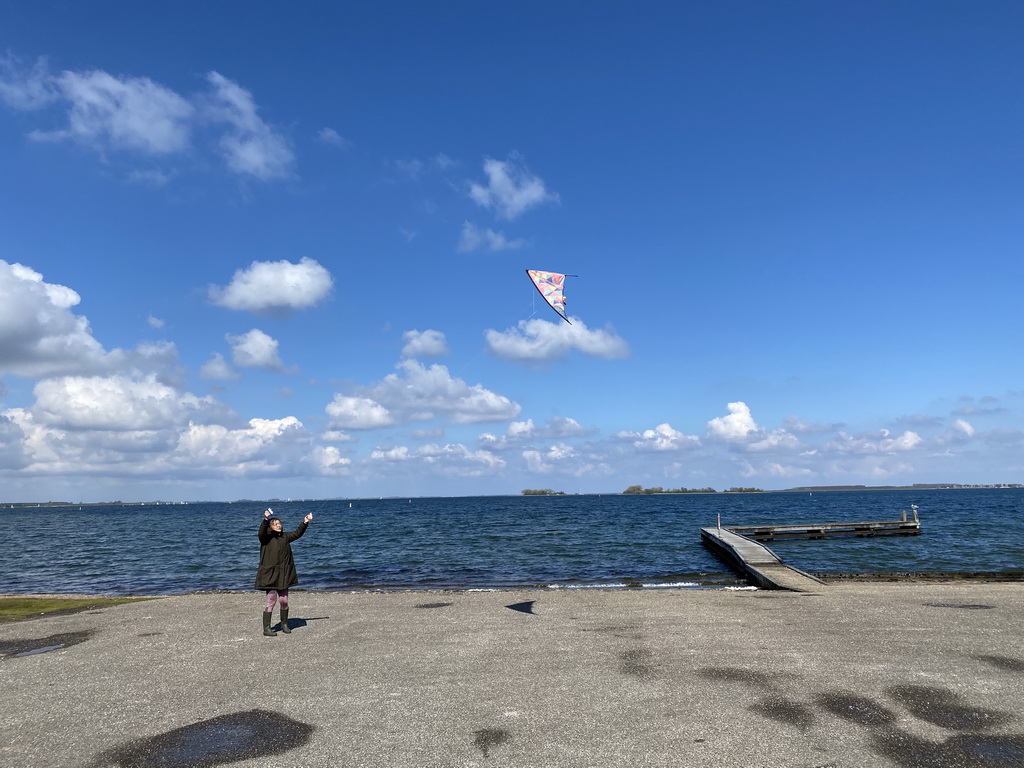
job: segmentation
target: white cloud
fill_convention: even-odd
[[[830,433],[835,431],[843,426],[842,424],[819,424],[805,420],[796,416],[791,415],[786,417],[783,421],[783,428],[788,432],[798,434],[821,434]]]
[[[416,159],[412,160],[395,160],[395,167],[404,174],[409,176],[412,180],[418,180],[427,165],[423,161]]]
[[[476,183],[470,183],[469,195],[479,206],[495,210],[499,218],[514,220],[530,209],[545,203],[559,203],[559,196],[547,190],[544,182],[525,168],[517,164],[518,156],[513,156],[507,161],[500,161],[490,158],[485,159],[484,170],[488,178],[486,187]]]
[[[627,437],[632,439],[633,446],[640,451],[674,451],[695,449],[700,447],[701,443],[698,437],[688,435],[671,427],[667,422],[658,425],[653,429],[648,429],[641,433],[619,433],[618,437]]]
[[[757,437],[751,440],[746,444],[745,449],[752,452],[785,451],[796,451],[801,449],[805,446],[797,437],[782,429],[769,432],[765,431],[758,433]]]
[[[409,160],[394,160],[394,167],[404,175],[415,181],[419,181],[424,174],[442,173],[459,164],[442,152],[426,160],[415,159]]]
[[[258,367],[270,370],[280,371],[285,368],[278,355],[279,342],[259,329],[253,329],[246,333],[239,335],[226,334],[225,338],[232,347],[233,362],[240,367]]]
[[[780,478],[806,478],[814,473],[810,470],[804,467],[793,465],[786,465],[776,462],[766,461],[756,466],[747,461],[740,462],[742,476],[748,478],[757,477]]]
[[[393,425],[396,421],[387,408],[369,398],[345,396],[337,393],[332,401],[327,405],[325,410],[329,417],[329,424],[332,429],[368,429],[379,428]]]
[[[214,353],[210,360],[205,363],[199,371],[201,378],[208,380],[215,380],[227,381],[234,380],[239,378],[239,374],[228,364],[220,353]]]
[[[401,352],[403,357],[413,357],[422,358],[439,357],[449,353],[444,334],[436,330],[427,330],[423,331],[411,330],[403,333],[403,339],[406,343]]]
[[[447,368],[437,363],[428,367],[411,358],[398,364],[399,374],[390,374],[371,388],[368,393],[373,400],[384,405],[393,413],[402,414],[403,420],[428,420],[442,416],[461,424],[508,420],[519,416],[520,406],[507,398],[478,385],[470,386],[460,378],[452,378]]]
[[[262,180],[286,178],[293,174],[294,156],[287,140],[276,132],[257,115],[257,108],[251,93],[234,82],[216,72],[210,72],[207,77],[214,90],[214,96],[208,100],[204,114],[210,120],[228,124],[232,130],[221,137],[219,145],[228,167],[237,173],[252,176]]]
[[[25,376],[43,376],[67,373],[97,372],[110,366],[111,359],[92,335],[88,320],[69,311],[81,301],[79,295],[68,287],[44,282],[42,275],[27,267],[0,260],[0,374],[9,373]]]
[[[185,468],[202,468],[206,471],[216,470],[231,475],[239,476],[262,473],[275,473],[302,460],[308,448],[309,436],[300,421],[293,416],[280,419],[250,419],[247,428],[232,429],[219,425],[204,425],[191,423],[180,434],[176,448],[170,458],[171,464]]]
[[[956,419],[948,428],[944,433],[936,438],[937,445],[961,445],[970,442],[977,432],[971,423],[963,419]]]
[[[729,414],[723,417],[716,417],[708,422],[708,437],[730,442],[744,441],[758,432],[759,428],[752,416],[749,408],[744,402],[734,402],[726,404]]]
[[[748,406],[742,402],[727,403],[728,415],[714,418],[708,422],[707,436],[710,441],[716,441],[729,444],[731,450],[741,452],[796,452],[804,449],[805,445],[793,434],[786,429],[768,431],[760,428],[755,421]],[[795,426],[805,433],[814,433],[823,431],[820,427],[798,420],[793,417],[788,417],[786,423],[791,426]]]
[[[529,439],[535,435],[536,431],[533,420],[529,419],[525,421],[514,421],[509,424],[506,431],[506,436],[511,440],[524,440]]]
[[[822,450],[827,453],[850,454],[885,454],[909,451],[919,447],[924,442],[918,433],[911,431],[906,431],[899,435],[893,436],[886,428],[872,433],[864,433],[852,436],[840,432],[836,439],[824,446]]]
[[[496,232],[490,229],[482,229],[466,221],[463,225],[458,246],[458,252],[473,252],[482,248],[486,250],[496,252],[508,250],[516,250],[524,246],[526,242],[524,239],[508,240],[503,232]]]
[[[165,321],[152,315],[147,316],[147,324],[151,327],[157,329],[161,329],[165,326]]]
[[[443,445],[429,444],[417,448],[412,457],[434,470],[446,475],[472,477],[490,474],[506,465],[505,460],[485,450],[471,451],[461,443]]]
[[[592,471],[594,467],[579,456],[574,448],[563,443],[557,443],[542,451],[533,449],[525,450],[521,454],[530,472],[541,474],[559,473],[579,477]]]
[[[554,417],[541,427],[536,427],[532,419],[511,422],[507,428],[505,435],[499,436],[486,432],[479,435],[479,442],[481,446],[490,450],[504,450],[515,444],[521,444],[526,441],[548,439],[560,439],[584,436],[590,432],[573,419],[561,417]]]
[[[490,329],[485,332],[487,351],[502,359],[517,362],[547,362],[563,359],[574,349],[588,356],[606,359],[619,359],[627,357],[630,353],[629,344],[609,327],[603,330],[590,330],[580,318],[572,317],[572,324],[561,322],[555,323],[540,319],[521,320],[516,327],[500,332]]]
[[[67,106],[67,125],[60,129],[31,131],[29,137],[38,141],[74,141],[106,157],[114,151],[164,158],[194,151],[193,137],[199,126],[212,126],[217,148],[231,172],[263,180],[284,179],[292,177],[295,158],[288,140],[260,118],[251,92],[214,71],[207,75],[210,91],[188,98],[148,78],[114,75],[101,70],[67,71],[55,76],[49,72],[46,58],[40,58],[29,68],[10,55],[0,59],[0,99],[13,108],[25,111],[60,103]],[[155,187],[166,185],[176,172],[151,168],[130,170],[127,180]],[[321,133],[321,139],[334,142],[346,141],[336,134]]]
[[[336,443],[341,443],[356,442],[356,438],[342,430],[336,429],[325,429],[318,435],[318,439],[323,442]]]
[[[316,456],[311,450],[311,438],[297,418],[252,419],[242,428],[190,420],[192,415],[205,418],[204,407],[217,411],[217,405],[203,402],[198,409],[193,395],[162,390],[151,381],[128,382],[115,378],[105,381],[69,382],[65,399],[53,391],[41,391],[34,410],[12,409],[4,415],[19,428],[24,436],[23,448],[29,458],[24,471],[33,475],[54,477],[131,478],[161,482],[195,478],[254,477],[259,479],[280,474],[294,475]],[[58,403],[58,414],[51,406]]]
[[[341,136],[338,132],[331,128],[327,127],[322,129],[318,132],[317,137],[321,142],[342,149],[347,149],[352,146],[352,142]]]
[[[352,462],[350,458],[342,456],[340,451],[335,446],[318,446],[311,451],[310,459],[319,474],[326,475],[344,475],[349,473]]]
[[[224,288],[210,286],[207,293],[212,303],[232,309],[256,312],[285,312],[312,307],[327,297],[333,287],[333,279],[330,272],[313,259],[304,257],[296,264],[284,260],[273,262],[253,262],[248,268],[236,270],[230,284]]]
[[[64,99],[70,103],[67,129],[47,132],[34,132],[31,136],[38,140],[74,140],[98,151],[111,150],[132,151],[150,155],[165,155],[184,151],[190,145],[190,124],[194,109],[183,97],[147,78],[117,77],[101,71],[79,73],[66,71],[55,79]]]
[[[36,422],[53,428],[79,430],[145,430],[166,429],[191,417],[216,411],[217,407],[210,397],[201,398],[188,393],[183,393],[157,380],[153,373],[136,379],[119,374],[107,377],[93,376],[71,376],[47,379],[37,383],[34,390],[36,401],[31,410]]]
[[[0,470],[18,470],[28,465],[30,461],[29,453],[26,449],[26,435],[24,430],[18,422],[9,415],[0,413]]]
[[[371,461],[400,462],[406,461],[410,458],[408,446],[397,446],[389,448],[380,448],[373,450],[370,457]]]
[[[27,111],[40,109],[54,102],[60,98],[58,86],[49,70],[46,58],[41,56],[30,68],[24,64],[17,58],[10,54],[0,57],[0,99],[14,109]]]

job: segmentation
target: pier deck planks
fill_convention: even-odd
[[[731,562],[758,586],[767,589],[782,589],[800,592],[821,592],[824,583],[810,575],[784,564],[779,558],[766,547],[726,528],[709,527],[700,529],[703,542]]]
[[[768,541],[778,538],[821,538],[834,536],[920,535],[920,522],[916,520],[907,520],[856,522],[788,525],[729,526],[728,530],[757,541]]]

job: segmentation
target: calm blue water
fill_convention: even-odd
[[[316,516],[305,536],[293,545],[302,588],[323,590],[548,587],[710,587],[743,583],[700,543],[699,528],[715,524],[720,513],[723,526],[898,519],[900,510],[917,503],[923,529],[922,536],[776,541],[770,547],[788,563],[815,573],[860,572],[1019,572],[1024,566],[1024,489],[950,490],[641,496],[467,497],[272,503],[289,531],[311,510]],[[4,580],[0,593],[164,594],[251,588],[258,559],[257,531],[266,503],[253,503],[0,509],[7,532],[3,546]]]

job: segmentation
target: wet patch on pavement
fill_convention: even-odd
[[[302,746],[311,738],[314,727],[272,711],[255,709],[216,717],[148,738],[135,740],[100,754],[91,765],[95,767],[113,765],[122,768],[207,768],[241,760],[280,754]]]
[[[996,655],[974,655],[974,659],[985,662],[997,668],[1013,672],[1024,673],[1024,660],[1011,657]]]
[[[994,609],[995,606],[983,604],[968,604],[946,603],[924,603],[923,605],[927,607],[947,608],[969,610],[983,610]]]
[[[889,689],[888,693],[893,699],[901,704],[916,717],[948,730],[963,731],[974,731],[990,728],[1004,723],[1011,718],[1007,713],[974,707],[964,702],[958,694],[942,688],[923,686],[897,686]]]
[[[951,766],[963,766],[967,768],[1020,768],[1024,763],[1024,735],[983,735],[969,734],[954,736],[941,743],[935,743],[895,730],[888,730],[875,736],[875,750],[902,768],[947,768]]]
[[[870,698],[847,692],[831,692],[820,695],[816,698],[817,703],[827,711],[839,717],[862,726],[873,727],[882,727],[894,725],[896,721],[896,715],[885,707],[875,702]]]
[[[769,690],[775,687],[775,682],[770,674],[761,671],[735,668],[717,667],[704,668],[697,671],[700,676],[713,681],[740,682],[759,689]]]
[[[95,631],[93,630],[55,634],[40,638],[0,641],[0,658],[10,658],[30,656],[57,650],[82,643],[91,638]]]
[[[479,730],[474,732],[474,745],[483,753],[484,757],[488,757],[491,749],[504,744],[511,740],[511,735],[509,731],[502,729],[493,729],[489,728]]]
[[[644,648],[637,648],[624,651],[619,654],[620,662],[620,670],[623,674],[643,680],[652,680],[656,675],[656,667],[652,664],[653,654],[651,650]]]
[[[1017,768],[1024,766],[1024,734],[989,734],[975,732],[1014,720],[1012,714],[970,706],[955,692],[942,688],[910,685],[891,687],[887,692],[892,699],[904,707],[916,718],[945,729],[962,732],[941,741],[933,741],[908,733],[898,727],[896,713],[872,699],[845,691],[831,691],[816,697],[816,703],[828,712],[865,728],[871,736],[871,744],[875,752],[902,768]]]
[[[750,710],[775,721],[794,726],[802,730],[806,730],[814,724],[815,719],[812,709],[807,705],[780,697],[769,697],[751,706]]]
[[[448,607],[454,604],[450,602],[433,602],[431,603],[422,603],[415,606],[418,609],[434,609]]]

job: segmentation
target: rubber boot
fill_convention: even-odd
[[[291,634],[291,630],[288,623],[289,609],[280,609],[280,619],[281,631],[287,634]]]
[[[278,634],[271,629],[271,622],[272,612],[264,611],[263,614],[263,636],[275,636]]]

